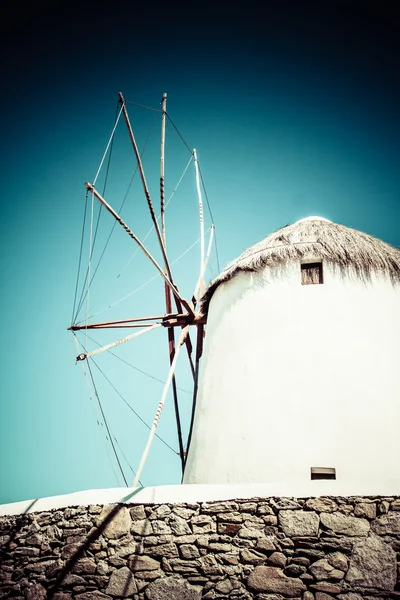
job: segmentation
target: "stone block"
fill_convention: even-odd
[[[279,523],[286,536],[295,536],[299,537],[306,536],[314,536],[318,534],[319,518],[317,514],[313,512],[300,510],[279,510]]]
[[[337,534],[347,535],[348,536],[366,536],[371,528],[369,522],[365,519],[349,516],[338,513],[333,514],[321,513],[320,517],[321,523],[325,528],[330,530]]]
[[[291,597],[297,597],[302,595],[302,593],[306,591],[306,585],[299,579],[286,577],[280,569],[274,567],[256,566],[248,578],[247,583],[249,589],[256,592],[265,592],[282,594]]]

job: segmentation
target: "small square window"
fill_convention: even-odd
[[[334,468],[322,467],[311,467],[311,480],[315,480],[328,479],[332,480],[336,479],[336,469]]]
[[[317,284],[323,284],[323,275],[322,262],[314,262],[312,263],[307,263],[301,264],[301,281],[302,285]]]

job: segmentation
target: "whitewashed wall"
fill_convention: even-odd
[[[370,285],[356,279],[344,279],[324,265],[324,283],[320,285],[301,285],[300,264],[290,267],[264,271],[254,274],[242,273],[218,288],[211,301],[200,380],[193,436],[183,483],[219,483],[284,482],[294,496],[310,478],[310,467],[335,467],[338,480],[344,484],[350,483],[355,494],[364,492],[369,485],[379,494],[400,493],[400,287],[394,288],[387,280],[376,278]],[[321,483],[329,491],[333,482],[314,482],[322,494]]]

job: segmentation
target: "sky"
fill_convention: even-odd
[[[279,227],[310,215],[318,215],[366,232],[400,247],[399,143],[400,135],[399,32],[388,2],[374,3],[331,0],[322,7],[310,2],[265,2],[262,9],[253,4],[187,6],[185,10],[163,5],[97,8],[61,6],[27,8],[22,15],[13,6],[1,25],[2,55],[1,133],[3,150],[1,168],[1,268],[0,503],[124,485],[89,375],[75,359],[78,352],[70,332],[85,204],[84,181],[93,181],[113,127],[119,90],[129,101],[159,109],[162,93],[167,92],[167,112],[190,148],[196,148],[212,213],[205,211],[206,230],[215,222],[218,256],[214,246],[206,276],[208,282],[229,261]],[[158,329],[118,347],[113,355],[101,353],[92,367],[97,390],[127,482],[130,486],[149,432],[132,410],[151,425],[168,371],[167,331]],[[152,265],[135,250],[134,243],[120,227],[116,227],[78,317],[105,320],[165,313],[163,286]],[[191,298],[199,268],[199,229],[194,170],[191,163],[167,210],[167,247],[175,279],[183,295]],[[172,401],[169,394],[155,441],[141,479],[144,486],[180,483],[181,477]],[[127,107],[143,161],[154,205],[158,205],[160,114],[131,104]],[[126,194],[135,168],[133,151],[122,119],[116,131],[104,197],[118,210]],[[190,159],[189,151],[168,120],[166,131],[166,194],[169,198]],[[152,224],[136,174],[120,214],[142,240]],[[184,352],[178,364],[177,379],[185,436],[190,413],[191,381]],[[112,217],[102,213],[91,268],[93,273],[112,226]],[[122,337],[132,330],[112,330],[92,335],[100,345]],[[89,222],[85,222],[82,273],[88,267]],[[145,242],[160,261],[154,230]],[[108,156],[98,178],[98,189],[104,189]],[[94,223],[100,207],[94,204]]]

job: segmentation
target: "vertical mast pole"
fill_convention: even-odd
[[[166,242],[165,231],[165,202],[164,179],[164,167],[165,145],[165,132],[166,110],[166,103],[167,95],[168,94],[164,93],[162,99],[162,111],[161,134],[161,145],[160,168],[160,203],[161,211],[160,209],[161,219],[161,230],[163,241],[165,246]]]
[[[203,350],[204,325],[202,324],[197,326],[197,339],[196,350],[195,375],[191,417],[187,444],[186,449],[185,463],[185,467],[190,448],[191,441],[192,437],[196,406],[198,390],[199,372],[199,365]]]
[[[160,150],[160,206],[161,234],[165,250],[166,252],[165,210],[165,136],[166,106],[167,94],[164,93],[162,99],[161,139]],[[175,413],[182,472],[183,473],[185,459],[181,424],[179,410],[177,388],[175,374],[172,374],[172,387]],[[175,339],[174,328],[168,328],[168,340],[170,363],[172,366],[175,356]],[[167,314],[171,314],[172,308],[172,299],[169,287],[165,283],[165,292],[166,310]],[[167,274],[168,270],[168,266],[165,262],[165,273]]]
[[[194,148],[193,153],[195,170],[197,191],[198,195],[199,207],[200,238],[200,262],[199,283],[201,288],[203,279],[205,267],[205,255],[204,232],[204,218],[203,205],[200,182],[198,162],[196,150]],[[197,292],[197,285],[196,287],[196,294]]]

